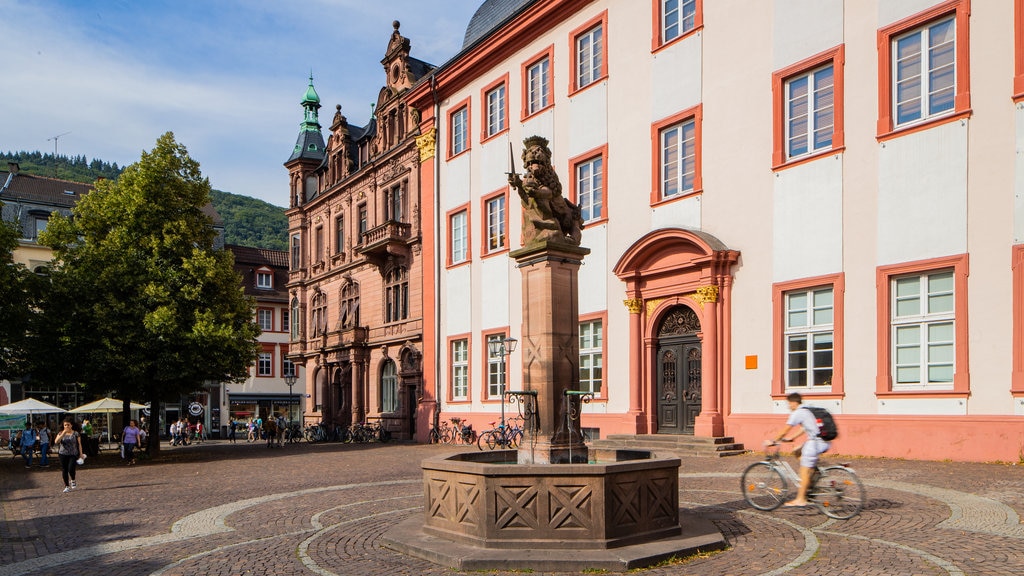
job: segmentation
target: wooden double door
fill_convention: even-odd
[[[696,335],[684,335],[663,338],[659,338],[656,357],[658,421],[658,434],[693,434],[695,422],[701,408],[701,342]]]

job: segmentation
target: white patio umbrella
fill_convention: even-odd
[[[0,406],[0,414],[26,414],[24,415],[55,413],[62,413],[67,411],[52,404],[31,398],[28,398],[23,400]]]
[[[111,437],[109,428],[110,422],[110,414],[122,412],[123,406],[123,400],[107,397],[80,406],[69,411],[71,413],[99,413],[106,414],[107,434],[107,447],[109,450]],[[129,410],[140,410],[147,407],[139,403],[129,402]]]

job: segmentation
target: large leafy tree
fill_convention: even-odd
[[[20,231],[15,224],[0,220],[0,379],[21,375],[26,368],[26,336],[29,327],[32,292],[31,284],[35,277],[22,265],[13,261],[13,251],[17,248]]]
[[[149,400],[152,414],[159,414],[160,403],[198,389],[205,380],[226,381],[243,379],[256,356],[259,329],[252,320],[255,302],[242,292],[241,278],[233,269],[233,256],[227,251],[214,249],[215,233],[203,207],[210,202],[210,183],[201,175],[199,164],[188,156],[187,150],[169,132],[158,139],[156,147],[124,170],[117,181],[103,180],[75,206],[72,218],[52,218],[42,239],[54,249],[55,254],[46,322],[73,361],[78,380],[95,391],[115,390],[126,401],[131,398]],[[159,442],[150,442],[151,454],[159,450]]]

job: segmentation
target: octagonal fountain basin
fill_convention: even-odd
[[[680,523],[678,479],[680,463],[678,458],[654,458],[649,452],[633,450],[601,450],[590,453],[596,460],[586,464],[518,464],[516,450],[485,452],[467,452],[427,459],[423,463],[425,516],[405,521],[384,536],[384,545],[405,553],[463,570],[514,569],[551,570],[576,570],[587,569],[624,570],[651,564],[688,551],[718,549],[725,545],[720,532],[708,521],[689,515]]]

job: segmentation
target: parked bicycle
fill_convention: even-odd
[[[744,498],[751,506],[759,510],[772,511],[791,498],[791,492],[799,485],[800,479],[789,463],[781,457],[778,442],[766,443],[766,460],[749,465],[742,475],[741,487]],[[862,483],[854,470],[845,464],[827,466],[817,466],[813,473],[807,495],[808,502],[829,517],[837,519],[848,519],[860,513],[866,501],[866,493]]]
[[[463,419],[456,417],[452,417],[451,420],[453,427],[453,431],[450,437],[449,443],[454,444],[474,444],[478,437],[476,432],[472,429],[472,424],[466,423]]]
[[[442,421],[436,426],[431,428],[429,432],[428,439],[429,443],[434,444],[444,443],[446,444],[451,443],[452,430],[451,427],[447,421]]]
[[[518,447],[524,434],[518,419],[511,419],[503,424],[499,424],[495,427],[496,422],[489,423],[493,428],[480,433],[477,442],[477,446],[481,451],[485,447],[490,450],[497,448],[502,449],[513,449]]]

